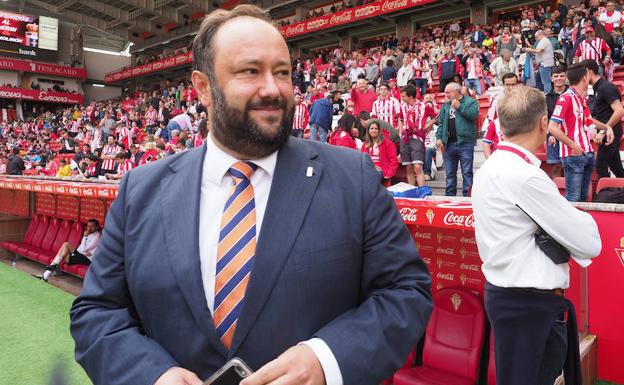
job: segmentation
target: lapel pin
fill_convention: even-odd
[[[306,174],[307,177],[309,178],[313,176],[314,172],[313,167],[309,166],[307,169]]]

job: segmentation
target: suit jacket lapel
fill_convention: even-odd
[[[291,138],[279,152],[275,172],[259,238],[257,244],[254,264],[249,284],[246,291],[243,309],[238,321],[229,357],[233,357],[252,326],[263,307],[284,265],[300,229],[323,171],[322,164],[316,159],[318,154],[300,140]],[[313,176],[307,177],[307,169],[310,165],[313,169]]]
[[[227,351],[216,334],[211,314],[207,306],[202,277],[199,253],[199,219],[200,201],[203,161],[207,146],[202,146],[181,157],[170,165],[171,173],[160,182],[160,195],[163,200],[162,210],[165,227],[165,237],[168,255],[174,275],[186,301],[200,329],[206,336],[218,353],[227,356]],[[182,211],[179,206],[182,198],[186,204],[186,208]]]

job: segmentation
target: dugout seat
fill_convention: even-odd
[[[47,231],[48,226],[50,218],[46,216],[42,216],[30,242],[26,243],[26,242],[23,243],[15,249],[15,253],[20,255],[25,256],[28,250],[33,247],[40,247],[43,239]]]
[[[62,220],[59,225],[57,234],[49,249],[47,250],[42,250],[37,256],[38,261],[43,264],[48,265],[52,260],[56,254],[68,237],[71,229],[71,222],[66,220]]]
[[[422,366],[399,370],[395,375],[393,381],[395,385],[475,385],[478,380],[480,358],[482,352],[485,329],[485,313],[481,300],[469,291],[456,288],[446,288],[438,291],[434,296],[434,308],[426,330]]]
[[[42,217],[41,215],[37,215],[32,217],[24,236],[23,242],[9,241],[5,241],[0,244],[0,248],[7,250],[14,253],[17,248],[23,245],[30,244],[39,224]]]
[[[66,241],[75,247],[78,247],[81,242],[83,236],[84,226],[83,224],[77,221],[72,224],[69,235]],[[79,276],[83,278],[86,273],[88,266],[75,265],[68,265],[63,262],[59,266],[61,270],[66,272],[70,274]]]
[[[57,235],[60,223],[60,219],[56,218],[52,218],[49,222],[48,227],[39,247],[34,246],[27,249],[25,256],[30,259],[34,261],[39,261],[39,254],[44,252],[49,251]]]

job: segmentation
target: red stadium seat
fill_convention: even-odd
[[[596,190],[596,193],[599,193],[602,189],[610,187],[624,188],[624,178],[601,178],[598,182]]]
[[[462,289],[446,288],[438,291],[434,296],[434,309],[426,330],[423,354],[423,366],[399,370],[394,377],[394,385],[475,385],[478,380],[479,363],[482,351],[485,331],[485,313],[481,300],[469,291]]]
[[[70,232],[66,242],[68,242],[75,247],[78,247],[82,239],[83,235],[84,227],[82,223],[78,222],[74,222],[71,226]],[[83,277],[88,267],[85,266],[84,269],[79,265],[68,265],[63,262],[59,266],[61,270],[62,270],[73,275],[77,275]]]
[[[416,349],[415,347],[410,353],[407,359],[404,364],[399,370],[402,369],[407,369],[411,368],[415,360],[416,356]],[[391,385],[393,382],[393,377],[390,377],[383,382],[382,385]]]
[[[46,265],[50,264],[52,260],[65,241],[67,241],[70,232],[71,226],[70,221],[64,220],[59,225],[58,231],[56,237],[54,241],[49,249],[45,251],[41,251],[37,256],[37,258],[41,263]]]
[[[33,234],[33,237],[29,243],[24,243],[16,248],[15,253],[21,255],[26,256],[27,250],[34,246],[35,247],[40,247],[42,241],[46,233],[50,218],[46,216],[42,216],[37,227],[37,228]]]
[[[48,227],[39,247],[37,247],[34,245],[27,250],[25,256],[34,261],[39,261],[39,254],[49,251],[57,235],[60,223],[60,219],[56,218],[52,218],[49,222]]]
[[[0,248],[2,248],[15,253],[16,248],[26,244],[30,244],[38,226],[42,215],[37,215],[32,217],[22,242],[9,241],[5,241],[0,244]]]
[[[564,196],[566,195],[565,178],[563,177],[557,177],[553,179],[553,180],[557,187],[561,195]],[[587,202],[592,202],[593,194],[593,188],[591,182],[589,188],[588,193]]]

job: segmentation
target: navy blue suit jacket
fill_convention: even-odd
[[[430,276],[388,192],[379,184],[380,176],[367,155],[351,150],[291,138],[279,152],[252,273],[231,349],[227,350],[217,337],[202,285],[198,244],[200,187],[205,146],[133,170],[123,178],[118,195],[107,216],[103,236],[85,280],[83,290],[71,308],[71,331],[76,343],[76,358],[96,385],[151,385],[168,368],[175,365],[189,369],[205,379],[232,357],[239,356],[255,370],[299,342],[315,337],[323,339],[336,357],[345,385],[377,384],[401,365],[424,331],[431,309]],[[306,177],[306,169],[313,166],[314,176]]]

